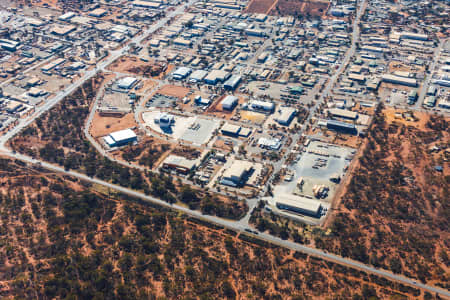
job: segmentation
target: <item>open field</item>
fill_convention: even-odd
[[[190,198],[183,197],[182,186],[174,183],[173,178],[148,172],[122,165],[100,154],[88,141],[83,132],[83,128],[89,113],[89,109],[97,95],[100,86],[107,80],[103,74],[99,74],[74,92],[52,109],[46,112],[20,134],[10,141],[10,146],[16,151],[62,166],[66,169],[73,169],[84,173],[89,176],[94,177],[155,196],[169,203],[180,202],[195,202],[195,209],[199,209],[205,214],[214,214],[231,219],[238,219],[248,210],[245,202],[230,199],[226,203],[204,191],[193,189],[190,193]],[[160,156],[158,154],[166,151],[157,147],[144,149],[143,144],[136,148],[132,148],[121,157],[125,160],[130,162],[137,158],[141,164],[151,169]]]
[[[295,16],[299,15],[308,16],[318,16],[323,17],[326,13],[330,6],[330,2],[326,1],[321,1],[313,0],[305,1],[301,0],[297,1],[281,0],[252,0],[246,8],[246,12],[253,13],[262,13],[266,14],[284,16],[288,15]]]
[[[113,132],[137,126],[137,124],[132,113],[127,114],[122,117],[109,117],[101,116],[97,111],[94,116],[90,130],[90,134],[95,138],[103,137]]]
[[[448,156],[445,151],[450,146],[450,136],[448,130],[448,120],[427,114],[416,114],[417,122],[406,121],[392,117],[394,112],[389,109],[384,112],[378,111],[375,116],[375,123],[370,130],[369,139],[350,182],[342,196],[342,204],[336,212],[331,227],[333,233],[330,237],[316,238],[316,246],[336,251],[342,255],[369,262],[374,265],[389,269],[396,273],[400,273],[417,278],[424,282],[430,282],[448,289],[449,270],[448,265],[449,246],[447,243],[450,237],[448,222],[449,215],[448,190],[449,167]],[[439,165],[443,167],[443,172],[438,172],[434,168]],[[355,241],[353,248],[348,244],[349,239]]]
[[[60,176],[24,166],[5,159],[0,159],[0,173],[7,176],[0,177],[1,186],[2,242],[0,249],[2,263],[0,267],[0,297],[8,299],[13,297],[34,298],[65,298],[73,296],[92,297],[130,299],[166,297],[171,300],[181,294],[194,298],[200,294],[205,298],[224,299],[258,299],[296,299],[307,298],[324,299],[329,297],[363,299],[395,299],[409,297],[420,298],[420,291],[348,268],[274,246],[242,234],[180,215],[161,207],[139,202],[127,196],[87,184],[74,178]],[[267,279],[261,283],[262,276]]]
[[[157,91],[159,94],[170,96],[177,97],[180,99],[182,99],[184,97],[189,93],[190,89],[188,88],[172,85],[164,85],[162,88]]]
[[[276,0],[251,0],[248,5],[245,11],[249,13],[263,13],[265,14],[269,12],[271,10],[270,9]]]
[[[122,56],[110,65],[108,69],[114,72],[127,73],[142,76],[157,78],[163,78],[167,71],[167,66],[163,64],[159,63],[151,62],[145,62],[134,56]]]
[[[379,110],[375,113],[374,122],[368,133],[368,141],[357,155],[357,160],[349,170],[348,178],[338,192],[335,201],[341,205],[332,210],[327,223],[329,228],[310,228],[259,210],[254,213],[251,221],[260,230],[266,231],[332,252],[378,267],[448,289],[449,275],[449,244],[450,236],[448,220],[450,208],[448,200],[449,174],[449,158],[450,134],[448,130],[449,119],[424,113],[415,113],[412,118],[408,113],[402,115],[410,121],[403,119],[391,109]],[[434,168],[441,165],[442,173]]]

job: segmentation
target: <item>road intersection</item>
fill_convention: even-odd
[[[215,216],[204,215],[200,212],[177,204],[170,204],[162,200],[125,187],[120,186],[70,170],[21,154],[12,151],[6,147],[6,142],[28,126],[41,115],[50,109],[81,86],[88,80],[103,71],[121,56],[128,52],[130,43],[139,44],[151,34],[163,27],[170,19],[177,15],[182,14],[187,7],[195,1],[191,0],[185,3],[131,40],[129,44],[118,50],[112,51],[106,59],[98,64],[96,68],[86,71],[82,77],[41,106],[30,116],[19,121],[16,126],[0,137],[0,152],[6,156],[59,173],[75,177],[85,181],[101,185],[114,190],[140,199],[144,201],[153,203],[179,211],[187,215],[231,229],[251,235],[256,238],[272,243],[276,245],[350,267],[391,280],[450,298],[450,291],[418,282],[412,279],[347,258],[332,254],[325,251],[276,237],[267,233],[259,233],[255,231],[248,231],[251,213],[258,204],[259,200],[267,191],[267,185],[257,198],[246,200],[249,207],[248,213],[240,220],[236,221],[223,219]],[[366,0],[362,0],[355,16],[352,37],[352,43],[336,73],[328,81],[315,105],[311,108],[311,112],[316,111],[326,98],[355,52],[359,34],[359,20],[366,7]],[[293,146],[297,144],[312,116],[312,112],[307,119],[286,153],[290,153]],[[89,126],[85,126],[85,133],[87,137],[102,155],[107,155],[88,133]],[[274,174],[278,173],[286,160],[286,155],[275,166]],[[94,108],[89,116],[87,124],[89,125],[94,115]],[[125,163],[129,167],[137,168],[137,166]],[[96,107],[98,98],[95,100],[94,107]]]

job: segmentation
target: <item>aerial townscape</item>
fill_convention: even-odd
[[[348,299],[450,299],[450,0],[0,0],[0,299]]]

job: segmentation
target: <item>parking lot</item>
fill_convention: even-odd
[[[332,200],[338,184],[344,175],[347,167],[353,157],[355,150],[353,149],[325,143],[318,141],[312,141],[304,150],[300,155],[299,159],[294,165],[290,166],[290,170],[294,173],[292,180],[287,182],[285,181],[275,188],[278,192],[291,193],[303,196],[319,199],[322,201],[329,202]],[[312,191],[320,186],[324,186],[328,191],[319,196]],[[303,179],[303,183],[299,184],[299,179]]]

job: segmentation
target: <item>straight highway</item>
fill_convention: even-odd
[[[39,165],[46,169],[59,173],[75,177],[79,179],[100,185],[137,198],[182,212],[187,215],[213,223],[242,233],[250,228],[248,223],[251,213],[258,203],[258,198],[247,200],[250,209],[245,217],[238,221],[228,220],[213,216],[204,215],[200,212],[175,204],[170,204],[164,201],[131,189],[120,186],[70,170],[21,154],[13,152],[5,146],[7,141],[31,124],[34,120],[72,93],[88,80],[92,78],[128,51],[131,43],[140,44],[144,39],[164,26],[173,17],[180,14],[196,0],[191,0],[182,5],[132,39],[129,44],[118,50],[112,51],[108,57],[97,65],[94,69],[86,71],[81,78],[41,106],[36,108],[35,112],[30,117],[20,120],[17,125],[0,138],[0,149],[1,153],[13,159],[17,159],[33,165]],[[321,250],[278,238],[267,233],[258,233],[254,230],[253,233],[245,233],[257,238],[275,244],[279,246],[347,266],[413,287],[421,289],[450,298],[450,292],[440,288],[424,284],[412,279],[356,261]],[[354,21],[351,46],[338,69],[325,86],[320,97],[311,111],[315,112],[323,101],[329,94],[337,80],[356,51],[356,43],[359,38],[359,30],[358,23],[367,5],[366,0],[360,2]],[[301,135],[306,130],[306,126],[312,118],[311,113],[304,125],[291,144],[291,148],[296,145]],[[283,157],[277,165],[274,173],[278,172],[287,158]],[[88,124],[92,121],[93,112],[89,116]],[[85,133],[89,138],[88,129],[86,125]],[[268,188],[266,187],[261,194],[262,196]],[[101,151],[102,155],[106,155],[105,151]],[[128,166],[137,167],[132,165]]]
[[[104,186],[117,191],[140,199],[147,202],[153,203],[185,213],[187,215],[231,229],[240,232],[245,232],[258,239],[289,249],[300,252],[329,261],[354,268],[361,271],[383,277],[410,286],[421,289],[450,298],[450,292],[440,288],[424,284],[410,278],[370,266],[363,263],[346,258],[318,249],[310,247],[276,237],[266,233],[251,233],[244,231],[248,228],[246,224],[239,221],[228,220],[213,216],[203,215],[200,211],[196,211],[176,204],[170,204],[162,200],[142,193],[134,190],[117,185],[73,171],[57,166],[17,153],[13,153],[8,149],[3,146],[0,149],[1,153],[14,159],[17,159],[35,165],[40,166],[51,171],[75,177],[85,181]]]

